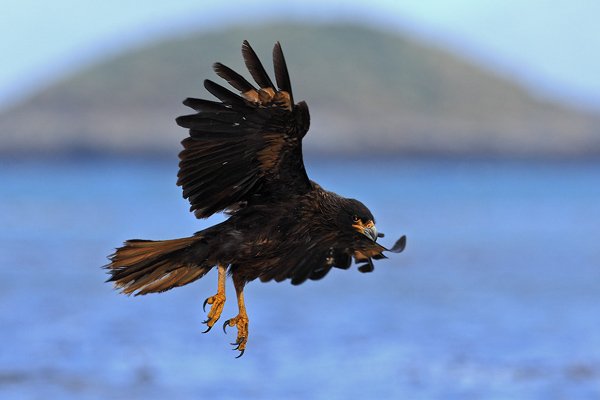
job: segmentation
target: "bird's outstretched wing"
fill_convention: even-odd
[[[388,249],[369,239],[357,236],[350,246],[342,244],[335,232],[321,232],[313,236],[311,241],[298,246],[287,255],[285,259],[280,262],[281,267],[273,269],[268,273],[261,276],[261,281],[267,281],[271,280],[280,281],[291,278],[291,284],[298,285],[309,279],[318,280],[322,278],[333,268],[346,269],[350,267],[353,259],[359,266],[359,272],[372,272],[374,268],[373,259],[377,260],[387,258],[382,252],[387,251],[398,253],[403,251],[406,244],[406,236],[401,237],[395,244],[392,249]]]
[[[221,101],[188,98],[183,102],[198,113],[177,118],[178,125],[190,129],[190,136],[182,141],[184,148],[180,154],[178,185],[182,186],[183,194],[191,203],[191,209],[199,219],[220,211],[234,211],[246,202],[258,201],[263,198],[301,194],[309,190],[311,185],[305,171],[302,156],[301,140],[308,130],[310,119],[306,102],[294,104],[289,75],[280,44],[276,43],[273,50],[274,68],[277,86],[273,84],[256,54],[246,40],[241,47],[244,61],[258,88],[234,71],[222,64],[216,62],[213,66],[216,73],[239,91],[239,95],[209,80],[204,81],[205,88]]]

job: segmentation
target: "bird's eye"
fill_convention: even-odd
[[[355,215],[352,217],[354,222],[358,222],[359,221],[359,217]]]

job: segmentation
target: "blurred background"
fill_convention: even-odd
[[[148,3],[108,0],[98,4],[65,0],[44,3],[25,1],[4,3],[0,25],[0,191],[0,398],[223,398],[600,399],[600,137],[600,33],[597,22],[600,6],[594,2],[527,0],[382,1],[375,3],[328,1],[205,2],[181,0]],[[335,270],[324,280],[293,287],[289,283],[249,284],[245,293],[250,319],[249,349],[239,361],[228,348],[235,335],[216,330],[202,336],[202,301],[216,291],[216,272],[188,286],[159,295],[130,298],[115,293],[101,268],[113,249],[129,238],[162,239],[187,236],[223,218],[196,221],[176,184],[179,143],[187,134],[173,119],[190,111],[180,104],[185,97],[208,97],[201,81],[216,78],[210,67],[215,60],[242,71],[240,45],[247,38],[269,69],[272,45],[279,39],[286,55],[296,99],[308,101],[312,127],[303,147],[309,176],[330,190],[364,201],[375,215],[387,246],[403,233],[408,236],[407,251],[377,263],[373,274]],[[233,301],[225,306],[224,319],[238,312]]]

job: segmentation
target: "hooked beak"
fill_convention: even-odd
[[[365,228],[363,231],[363,234],[371,239],[372,240],[377,242],[378,234],[375,226],[373,224],[373,226],[369,228]]]
[[[373,221],[369,221],[365,224],[363,224],[360,220],[353,224],[353,227],[360,233],[361,233],[366,236],[373,241],[376,241],[378,237],[381,237],[382,235],[378,233]]]

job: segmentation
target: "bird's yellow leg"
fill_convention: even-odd
[[[226,321],[223,326],[224,332],[227,326],[231,327],[236,326],[238,332],[236,342],[232,343],[233,346],[237,346],[233,350],[239,350],[240,354],[236,358],[241,357],[244,353],[248,337],[248,326],[249,320],[246,311],[244,300],[243,290],[246,283],[241,279],[236,277],[234,272],[233,279],[237,297],[239,312],[237,316]]]
[[[226,266],[219,264],[218,267],[218,289],[216,294],[210,297],[205,300],[203,306],[203,310],[205,310],[206,303],[211,305],[207,318],[204,322],[208,327],[203,333],[210,331],[211,329],[218,320],[220,318],[226,298],[225,294]]]

